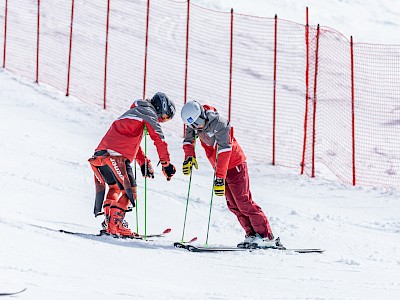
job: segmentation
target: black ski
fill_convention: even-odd
[[[199,247],[188,244],[183,244],[178,242],[174,242],[174,247],[182,249],[185,249],[191,252],[228,252],[247,251],[251,252],[252,251],[267,250],[271,250],[290,251],[298,253],[322,253],[326,250],[318,249],[307,248],[301,249],[288,249],[282,246],[283,247],[265,248],[248,248],[226,247],[217,247],[213,246],[209,247]]]
[[[191,252],[213,252],[240,251],[245,251],[250,249],[227,247],[197,247],[189,244],[185,244],[177,242],[175,242],[174,245],[174,247],[182,249],[185,249]]]
[[[152,234],[142,235],[138,235],[130,237],[122,237],[110,235],[103,232],[101,232],[97,234],[90,233],[74,232],[61,229],[58,231],[60,232],[68,234],[86,237],[89,236],[111,236],[116,238],[129,239],[136,239],[143,240],[148,238],[163,237],[167,234],[171,232],[171,230],[170,228],[166,228],[162,233]]]
[[[16,292],[2,293],[0,293],[0,296],[10,296],[18,294],[23,292],[27,289],[25,288],[21,290]]]

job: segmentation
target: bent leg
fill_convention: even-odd
[[[133,207],[135,207],[135,200],[136,198],[134,194],[133,189],[136,185],[133,177],[132,170],[129,160],[122,156],[109,156],[105,161],[106,165],[110,168],[113,173],[114,177],[121,189],[125,191],[127,196],[129,199]]]
[[[106,199],[103,204],[103,210],[105,215],[109,220],[109,216],[110,206],[116,201],[117,201],[120,196],[121,190],[119,185],[118,185],[113,173],[109,167],[109,166],[105,165],[104,166],[98,167],[99,171],[101,174],[104,180],[107,184],[109,187],[106,197]]]
[[[89,162],[92,169],[94,173],[94,178],[96,194],[95,196],[94,211],[95,216],[99,215],[101,212],[105,194],[105,179],[103,175],[100,171],[100,168],[105,165],[103,161],[107,154],[106,151],[97,151],[92,157],[88,159]]]
[[[237,167],[230,169],[227,174],[226,182],[229,187],[231,193],[240,212],[248,218],[251,224],[252,229],[263,237],[273,238],[273,234],[268,220],[261,208],[252,200],[252,196],[250,190],[250,186],[248,172],[246,162]]]
[[[255,233],[252,227],[249,217],[245,215],[240,211],[230,190],[229,185],[226,185],[225,193],[227,204],[228,209],[233,213],[235,214],[240,224],[245,231],[245,232],[247,236],[254,235]]]

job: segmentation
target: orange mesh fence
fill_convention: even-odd
[[[277,41],[277,58],[276,62],[277,72],[276,95],[276,123],[275,127],[276,143],[275,150],[276,164],[292,167],[300,168],[302,158],[305,108],[305,93],[306,89],[305,82],[306,62],[305,58],[306,54],[305,31],[305,27],[299,24],[278,20]]]
[[[273,99],[273,77],[274,51],[274,32],[275,24],[274,19],[262,18],[258,18],[246,15],[234,14],[233,24],[232,79],[232,91],[231,120],[234,127],[235,136],[248,157],[256,157],[269,163],[272,161]],[[247,142],[251,136],[252,143]],[[240,122],[241,126],[234,126]]]
[[[134,100],[142,98],[143,89],[144,57],[146,30],[147,3],[143,1],[132,1],[114,0],[110,2],[109,24],[108,45],[106,101],[108,109],[122,113],[131,105]],[[103,35],[106,33],[106,27],[104,27]],[[104,44],[103,54],[105,54],[105,46]]]
[[[74,15],[72,39],[71,64],[70,84],[69,89],[70,94],[80,98],[85,101],[101,105],[103,104],[104,96],[105,53],[106,26],[107,14],[107,1],[99,1],[82,0],[78,1],[74,1]]]
[[[400,186],[400,106],[399,102],[400,96],[400,46],[390,45],[380,45],[360,44],[354,43],[355,114],[355,162],[357,183],[364,184],[374,184],[390,186]]]
[[[310,49],[310,81],[308,115],[306,136],[307,134],[305,169],[308,174],[318,176],[318,170],[313,171],[313,163],[322,162],[334,173],[346,182],[352,183],[352,115],[350,46],[349,41],[339,33],[326,28],[321,28],[319,36],[318,62],[316,52],[317,31],[313,27],[309,37],[312,42]],[[317,77],[314,76],[317,71]],[[313,147],[313,139],[315,142]]]
[[[71,3],[68,1],[42,1],[40,3],[40,10],[41,14],[40,21],[39,56],[38,81],[47,83],[59,89],[64,91],[67,83],[69,50],[69,35],[70,29]]]
[[[331,28],[307,26],[276,18],[262,18],[229,12],[218,12],[184,1],[163,0],[149,1],[102,0],[98,1],[25,0],[15,1],[0,1],[0,47],[5,68],[35,81],[49,84],[88,103],[109,109],[119,115],[125,111],[136,98],[150,97],[157,91],[166,92],[177,105],[177,118],[165,125],[165,130],[182,134],[183,124],[179,116],[184,101],[194,99],[214,106],[233,123],[235,135],[249,159],[296,168],[302,173],[318,177],[324,166],[345,182],[352,183],[399,186],[400,161],[398,153],[400,120],[398,100],[400,96],[400,46],[353,43]]]
[[[5,36],[4,38],[6,20],[5,16],[6,12],[6,3],[5,1],[1,1],[0,4],[0,52],[1,58],[0,62],[0,66],[4,67],[3,63],[4,61],[4,48],[5,50],[4,44]]]
[[[185,75],[185,68],[187,3],[184,1],[178,1],[160,0],[160,1],[150,1],[148,36],[147,61],[146,76],[145,97],[150,98],[157,92],[164,92],[175,102],[177,111],[174,120],[163,125],[166,132],[173,131],[181,133],[183,126],[180,116],[180,111],[183,104]],[[142,97],[143,83],[142,79],[139,97]],[[143,51],[141,51],[142,59],[144,56]],[[142,71],[142,78],[144,76]],[[143,44],[143,50],[145,45]]]
[[[36,1],[26,0],[22,0],[20,1],[6,1],[7,11],[7,27],[6,36],[7,38],[5,42],[6,46],[5,56],[3,59],[4,66],[8,69],[31,79],[36,79],[36,61],[37,39],[37,27],[38,7]],[[1,12],[5,14],[5,10]]]
[[[195,100],[215,106],[225,117],[228,117],[229,95],[230,67],[230,40],[231,14],[212,11],[196,5],[191,5],[190,17],[189,44],[188,75],[188,100]]]

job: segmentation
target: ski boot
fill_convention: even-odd
[[[110,199],[106,199],[103,204],[103,209],[105,218],[101,224],[102,228],[100,231],[100,235],[108,234],[107,231],[108,225],[110,221],[110,208],[114,200]]]
[[[253,242],[255,238],[255,237],[254,233],[253,235],[249,234],[251,235],[246,235],[244,241],[238,244],[237,247],[240,248],[249,248],[250,246]]]
[[[267,237],[264,238],[262,237],[258,234],[257,233],[253,241],[249,246],[249,248],[271,248],[273,249],[282,248],[283,246],[280,241],[280,239],[279,237],[275,239],[272,235],[272,239],[271,239]]]
[[[131,231],[128,227],[128,223],[124,220],[125,214],[125,209],[120,207],[116,204],[113,204],[110,208],[110,220],[108,224],[107,233],[113,235],[114,237],[131,238],[132,238],[138,235],[136,232]]]

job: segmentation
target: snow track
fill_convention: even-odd
[[[28,289],[18,297],[22,299],[228,299],[259,298],[261,292],[267,299],[383,299],[400,299],[400,222],[399,191],[348,186],[335,182],[301,176],[291,170],[248,162],[253,197],[270,219],[274,232],[288,248],[322,248],[327,251],[323,254],[301,255],[271,252],[209,254],[189,253],[173,249],[173,243],[181,238],[187,191],[188,178],[178,172],[171,182],[166,181],[159,168],[155,167],[156,178],[148,181],[147,205],[148,217],[147,232],[156,232],[170,226],[173,231],[165,238],[151,242],[118,240],[111,238],[82,238],[58,233],[57,229],[98,232],[102,219],[92,216],[94,194],[93,179],[87,160],[115,117],[109,112],[87,106],[73,98],[66,98],[58,92],[43,86],[37,86],[0,70],[0,184],[2,193],[0,215],[0,291]],[[199,148],[199,169],[194,172],[185,237],[199,236],[198,246],[205,242],[211,187],[212,170]],[[234,245],[243,239],[244,233],[222,199],[214,197],[209,245]],[[183,158],[180,134],[166,132],[173,162],[179,171]],[[143,233],[144,226],[143,179],[139,176],[139,231]],[[155,166],[158,159],[152,143],[148,141],[148,154]],[[131,227],[135,229],[135,212],[126,215]],[[121,284],[113,285],[117,277]]]

